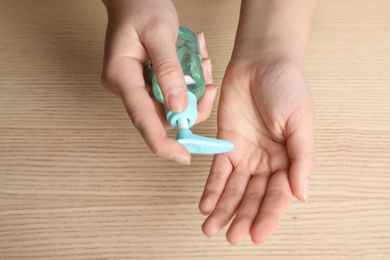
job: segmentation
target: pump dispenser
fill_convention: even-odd
[[[164,104],[167,118],[167,121],[175,128],[179,130],[177,136],[177,141],[183,145],[190,153],[203,154],[217,154],[231,151],[234,147],[232,143],[228,141],[210,138],[193,134],[189,129],[194,125],[198,116],[197,111],[197,103],[204,95],[206,88],[202,66],[202,61],[199,49],[199,43],[197,35],[194,31],[189,28],[184,26],[180,26],[176,46],[177,54],[182,67],[187,87],[188,105],[185,111],[178,113],[172,113],[165,104],[155,73],[153,66],[152,67],[152,86],[154,95],[157,100]]]

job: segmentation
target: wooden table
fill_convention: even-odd
[[[317,163],[311,179],[311,197],[308,203],[293,202],[273,236],[263,245],[253,245],[249,238],[237,246],[230,246],[225,238],[225,229],[213,238],[206,238],[199,229],[205,217],[199,213],[197,206],[212,160],[211,156],[193,156],[192,164],[187,167],[155,157],[148,149],[128,118],[120,100],[104,91],[100,85],[104,36],[107,17],[103,5],[98,0],[0,0],[0,259],[390,259],[390,0],[322,0],[315,18],[306,58],[307,78],[316,102],[315,140],[317,151]],[[180,23],[205,33],[214,68],[215,83],[219,86],[232,49],[239,9],[239,0],[176,0]],[[216,104],[209,120],[195,127],[194,131],[210,137],[216,134]]]

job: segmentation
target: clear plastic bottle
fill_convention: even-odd
[[[195,95],[198,102],[203,96],[206,88],[203,74],[202,63],[202,59],[200,54],[200,50],[198,37],[196,33],[191,29],[184,26],[180,26],[179,29],[178,36],[176,44],[176,50],[180,64],[181,64],[185,78],[187,86],[187,90]],[[162,95],[155,72],[152,65],[152,82],[153,92],[156,99],[162,103],[164,103],[163,95]]]
[[[197,111],[197,103],[203,96],[206,89],[201,59],[199,42],[197,34],[192,30],[184,26],[180,26],[176,46],[177,55],[183,70],[184,77],[187,87],[188,106],[182,113],[172,113],[165,104],[153,66],[151,67],[153,93],[157,100],[164,104],[166,113],[167,121],[175,128],[179,130],[177,134],[177,142],[181,143],[190,153],[213,154],[228,152],[233,150],[234,146],[230,141],[215,139],[194,134],[189,130],[195,123],[198,116]]]

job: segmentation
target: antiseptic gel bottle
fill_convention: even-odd
[[[159,87],[153,66],[152,67],[152,82],[153,92],[156,99],[165,105],[166,114],[168,122],[175,128],[179,130],[177,136],[177,141],[183,145],[190,153],[209,154],[217,154],[231,151],[234,147],[232,143],[228,141],[210,138],[205,137],[193,134],[189,129],[194,125],[197,118],[197,103],[204,95],[206,88],[202,66],[202,61],[199,49],[199,43],[197,35],[192,29],[180,25],[176,47],[177,54],[182,67],[187,87],[188,103],[186,110],[181,113],[174,113],[168,109],[164,102],[163,96]]]

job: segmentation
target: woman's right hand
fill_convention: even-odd
[[[103,0],[108,12],[108,23],[106,35],[102,83],[105,89],[121,98],[134,125],[138,130],[153,153],[161,157],[173,160],[180,163],[189,164],[191,155],[182,145],[167,137],[166,131],[170,126],[166,119],[163,105],[152,97],[150,82],[144,80],[144,65],[148,60],[152,61],[165,102],[170,110],[177,113],[185,110],[188,103],[186,92],[186,86],[182,69],[177,57],[175,43],[177,38],[179,25],[176,10],[171,0]],[[213,84],[211,74],[211,65],[204,42],[204,34],[198,34],[201,45],[201,53],[203,61],[204,74],[207,86],[205,95],[198,103],[198,123],[208,118],[211,112],[213,102],[217,88]]]

